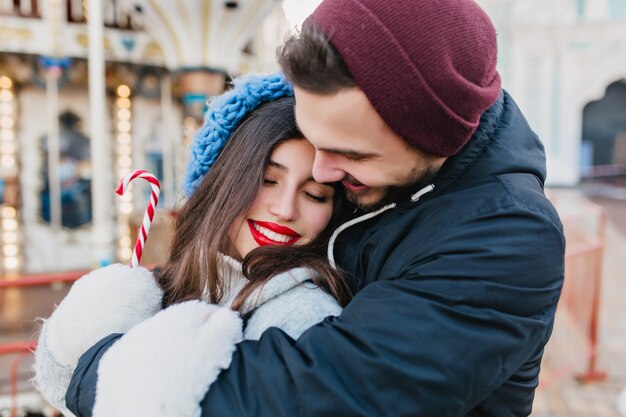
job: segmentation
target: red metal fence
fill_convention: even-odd
[[[75,271],[71,272],[14,277],[10,279],[0,278],[0,312],[8,313],[8,309],[24,311],[10,312],[19,316],[15,323],[5,323],[4,319],[1,324],[10,328],[15,327],[19,329],[32,324],[36,317],[28,317],[28,307],[22,303],[13,305],[7,300],[12,293],[20,292],[22,296],[31,289],[35,290],[39,287],[56,287],[64,283],[71,283],[86,273],[88,271]],[[36,340],[9,338],[9,342],[0,343],[0,359],[6,358],[8,362],[8,372],[7,379],[11,398],[10,411],[12,417],[20,416],[19,411],[23,407],[18,396],[18,386],[21,378],[18,372],[24,360],[28,358],[36,347]],[[51,310],[55,300],[48,300],[51,305],[42,308]],[[2,412],[8,411],[0,409],[0,415],[6,415]]]
[[[583,200],[573,204],[566,204],[556,200],[555,204],[559,210],[564,227],[567,242],[565,260],[565,280],[562,294],[557,311],[555,325],[552,337],[546,348],[542,365],[541,386],[545,386],[565,376],[574,375],[583,382],[589,382],[605,378],[606,374],[597,368],[598,342],[598,326],[603,257],[604,253],[606,218],[604,211],[600,206]],[[73,282],[87,271],[62,273],[22,277],[9,281],[0,279],[0,289],[14,289],[50,285]],[[35,348],[35,341],[26,340],[0,346],[0,355],[17,355],[11,366],[11,393],[16,396],[16,388],[17,368],[23,356]],[[16,415],[15,405],[12,415]]]
[[[555,204],[559,210],[564,227],[566,239],[565,272],[565,279],[561,298],[558,306],[553,334],[546,348],[542,365],[541,386],[545,386],[565,376],[575,375],[581,382],[589,382],[604,379],[607,375],[597,368],[598,345],[598,331],[603,258],[604,253],[606,218],[604,211],[600,206],[585,200],[565,203],[556,199]]]

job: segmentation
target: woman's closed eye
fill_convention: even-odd
[[[272,185],[276,185],[277,183],[277,181],[266,177],[263,181],[263,185],[269,186]]]
[[[307,192],[305,192],[306,196],[313,201],[319,203],[325,203],[328,201],[328,197],[325,195],[319,195],[315,193]]]

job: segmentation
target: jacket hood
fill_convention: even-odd
[[[409,201],[399,202],[398,207],[409,208],[424,196],[426,199],[474,184],[483,180],[503,174],[518,173],[535,175],[543,188],[546,176],[545,155],[544,148],[537,136],[531,129],[521,111],[508,93],[502,90],[497,100],[481,117],[479,127],[466,145],[455,155],[447,159],[431,184],[410,195]],[[370,219],[396,207],[397,203],[392,203],[374,212],[364,214],[345,223],[335,230],[329,241],[327,255],[331,265],[335,267],[334,245],[340,233],[352,226]]]
[[[450,187],[455,188],[467,183],[507,173],[525,173],[534,175],[544,185],[546,177],[545,154],[543,145],[531,129],[522,113],[510,95],[504,89],[496,101],[481,117],[479,127],[470,140],[456,155],[447,159],[434,181],[436,195]],[[463,181],[456,181],[462,177]]]

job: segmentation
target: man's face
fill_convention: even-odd
[[[387,203],[399,188],[410,187],[435,174],[446,159],[442,157],[432,157],[412,148],[390,129],[378,114],[360,88],[346,88],[330,95],[322,95],[309,92],[295,87],[296,104],[295,113],[297,122],[302,132],[316,149],[316,153],[313,168],[313,177],[320,183],[341,181],[350,200],[362,209],[368,211],[374,210]]]

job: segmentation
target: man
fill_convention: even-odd
[[[340,181],[360,211],[357,218],[338,229],[329,247],[329,256],[350,275],[356,296],[339,317],[326,319],[294,341],[277,329],[269,329],[258,342],[244,341],[237,346],[228,369],[221,373],[200,404],[202,416],[522,416],[530,415],[543,349],[550,335],[563,277],[564,240],[559,218],[544,195],[545,159],[543,148],[510,96],[500,88],[500,79],[496,69],[496,35],[487,15],[472,0],[325,0],[307,21],[300,36],[287,42],[280,54],[281,66],[295,85],[297,122],[316,149],[314,179],[325,182]],[[74,376],[74,394],[80,385]]]

